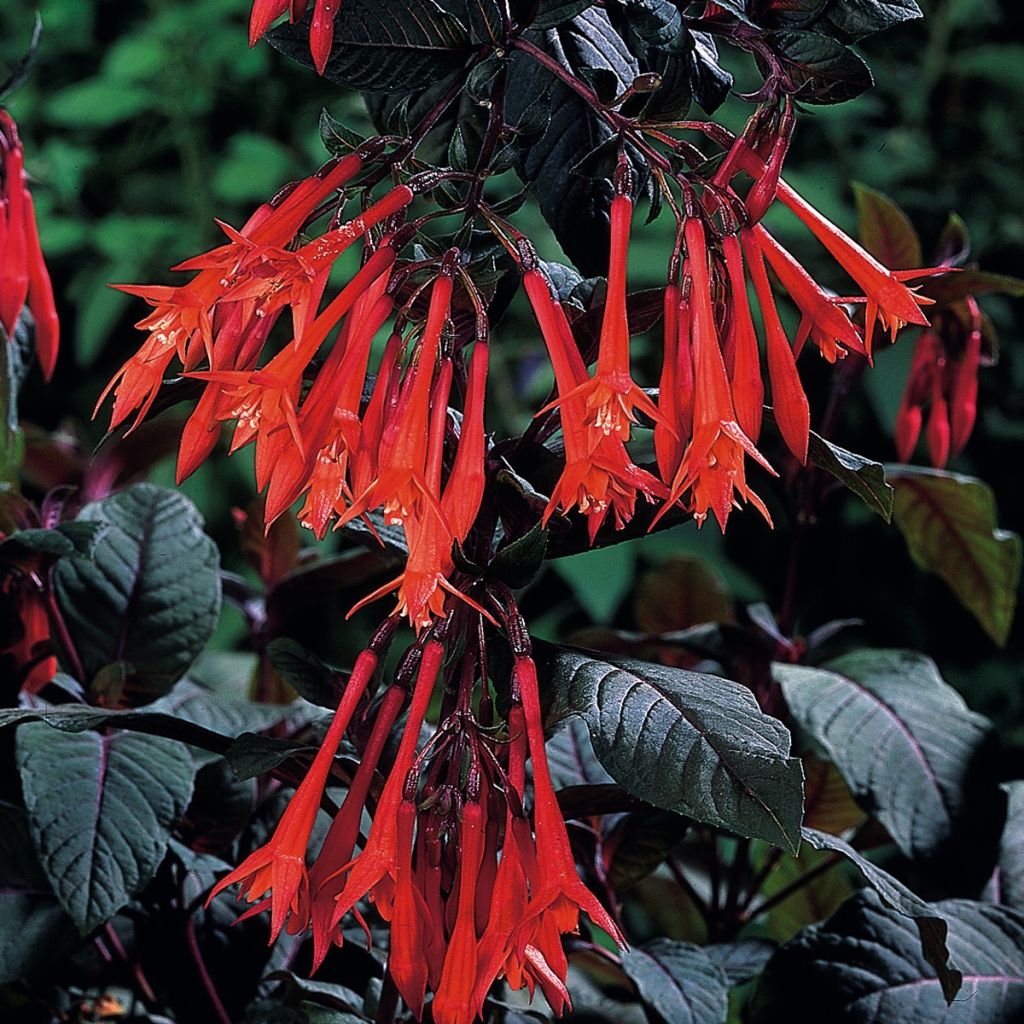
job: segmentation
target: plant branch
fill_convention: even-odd
[[[210,1001],[217,1019],[222,1024],[232,1024],[231,1018],[221,1000],[201,953],[195,932],[193,918],[190,916],[186,918],[186,939],[190,954],[196,966],[201,981]]]
[[[840,854],[834,854],[829,857],[766,899],[760,904],[742,915],[741,919],[744,923],[767,912],[783,902],[811,882],[825,873],[845,858]]]

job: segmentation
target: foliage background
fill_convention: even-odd
[[[86,452],[101,440],[102,424],[88,422],[96,397],[111,374],[139,343],[131,323],[141,315],[139,303],[106,287],[109,282],[169,282],[168,266],[217,242],[214,216],[236,224],[284,181],[307,173],[325,159],[316,128],[321,106],[357,129],[371,130],[360,98],[339,93],[262,44],[250,52],[244,46],[248,4],[238,0],[40,0],[44,33],[36,71],[10,102],[23,133],[42,233],[61,306],[65,344],[53,386],[33,380],[22,398],[23,418],[42,427],[80,433]],[[793,182],[820,210],[848,229],[855,227],[850,179],[890,194],[908,211],[929,247],[952,209],[967,220],[976,257],[987,270],[1024,276],[1024,147],[1018,121],[1024,100],[1024,12],[1010,0],[925,0],[925,18],[872,38],[864,51],[879,84],[852,102],[803,116],[787,169]],[[1005,777],[1024,776],[1024,634],[1019,621],[1007,649],[999,651],[939,580],[913,567],[898,532],[851,500],[832,503],[804,554],[806,574],[799,628],[805,632],[833,618],[861,617],[860,642],[916,648],[932,656],[973,707],[993,718],[1005,736]],[[772,537],[757,516],[736,516],[725,541],[710,526],[699,533],[691,527],[557,562],[525,607],[538,634],[560,639],[591,625],[633,628],[657,594],[650,571],[676,553],[689,552],[712,561],[739,603],[766,600],[777,607],[786,570],[785,516]],[[951,468],[982,477],[996,490],[1001,525],[1019,531],[1024,527],[1024,490],[1019,483],[1021,443],[1024,439],[1024,350],[1021,306],[995,296],[982,301],[1000,331],[999,364],[982,374],[979,426],[965,455]],[[884,352],[833,440],[872,459],[892,460],[891,426],[914,344],[909,332],[893,350]],[[246,462],[219,457],[203,468],[184,488],[202,510],[230,568],[243,571],[243,559],[229,510],[252,500]],[[541,387],[531,376],[537,341],[525,310],[514,304],[495,345],[508,393]],[[668,217],[638,233],[631,268],[635,285],[661,283],[670,242]],[[30,3],[0,5],[0,62],[13,63],[27,46],[34,14]],[[363,632],[329,611],[331,655],[356,650]],[[528,207],[525,227],[546,256],[557,256],[557,245]],[[748,111],[745,103],[732,97],[719,114],[736,127]],[[217,642],[230,648],[241,629],[228,613]],[[803,243],[795,250],[814,272],[820,251]],[[167,457],[154,474],[155,482],[172,483],[173,461]],[[735,65],[739,91],[749,70]]]

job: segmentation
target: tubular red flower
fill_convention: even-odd
[[[340,6],[340,0],[315,0],[315,5],[310,27],[310,45],[311,55],[318,74],[323,75],[331,52],[334,32],[334,19]]]
[[[809,405],[800,380],[793,353],[778,315],[766,270],[758,236],[749,228],[741,232],[744,253],[761,308],[767,343],[767,358],[772,391],[772,407],[781,433],[792,454],[802,463],[806,462],[809,437]]]
[[[792,256],[766,229],[759,225],[755,230],[763,253],[785,289],[796,305],[802,317],[795,347],[798,353],[808,335],[828,362],[835,362],[837,358],[845,357],[847,350],[866,356],[867,352],[857,329],[840,305],[824,291]]]
[[[35,321],[35,348],[44,377],[49,382],[54,371],[59,347],[59,325],[49,273],[40,246],[33,200],[26,183],[22,147],[15,122],[5,110],[0,109],[0,323],[9,339],[13,335],[26,302]]]
[[[452,470],[441,500],[442,511],[454,538],[461,541],[466,538],[478,513],[485,486],[485,439],[484,408],[489,355],[486,341],[478,339],[471,361],[460,437]]]
[[[444,655],[444,643],[432,638],[424,645],[407,721],[391,772],[377,805],[371,830],[365,847],[352,863],[344,888],[337,898],[331,921],[331,929],[368,893],[384,879],[394,880],[397,870],[397,849],[396,816],[403,794],[407,776],[413,764],[422,726]]]
[[[382,753],[407,695],[401,686],[391,686],[381,702],[367,746],[363,751],[355,777],[314,861],[309,870],[310,918],[314,941],[313,970],[318,969],[329,949],[332,940],[341,945],[340,934],[332,923],[336,899],[342,890],[358,836],[364,806]]]
[[[484,815],[481,803],[470,801],[463,806],[462,817],[458,905],[455,924],[449,941],[440,982],[431,1007],[436,1024],[472,1024],[477,1017],[476,990],[478,951],[475,917],[476,888],[483,850],[484,828]]]
[[[730,288],[730,317],[732,361],[730,380],[737,423],[754,444],[760,435],[763,414],[764,390],[757,337],[748,300],[740,243],[735,235],[728,235],[722,242]]]
[[[980,309],[972,296],[965,301],[972,321],[964,351],[959,361],[954,366],[952,392],[950,401],[951,451],[953,456],[959,455],[965,447],[972,433],[977,413],[978,378],[982,341]]]
[[[534,778],[534,826],[538,867],[537,888],[531,894],[527,915],[521,926],[521,935],[529,935],[531,927],[539,927],[541,916],[554,920],[560,933],[577,931],[579,913],[583,911],[621,946],[625,946],[625,939],[615,922],[578,876],[566,829],[552,784],[546,753],[536,668],[530,657],[517,657],[514,664],[514,678],[522,697],[525,726]]]
[[[305,857],[311,831],[338,745],[376,669],[379,654],[369,648],[360,654],[323,742],[308,772],[293,796],[270,841],[251,854],[235,869],[217,883],[207,899],[207,905],[219,892],[236,883],[242,884],[239,899],[243,896],[251,903],[269,893],[272,918],[270,940],[272,944],[286,922],[288,915],[299,907],[300,899],[308,906],[308,880]]]
[[[427,942],[427,929],[430,913],[413,877],[412,857],[414,840],[413,835],[416,818],[416,806],[413,801],[403,800],[398,808],[397,835],[398,854],[390,931],[391,941],[388,960],[388,970],[400,994],[417,1019],[421,1019],[428,980],[428,967],[424,952]],[[435,1001],[435,1020],[442,1021],[437,1015]]]
[[[536,415],[540,415],[554,407],[581,399],[584,412],[583,421],[588,427],[588,448],[593,451],[604,437],[614,434],[623,442],[629,441],[631,426],[638,421],[633,411],[636,407],[656,422],[663,419],[655,404],[632,380],[630,369],[630,338],[626,294],[627,262],[630,223],[633,205],[628,196],[620,194],[614,197],[611,207],[611,243],[607,298],[604,310],[597,365],[593,378],[584,378],[572,391],[564,392],[560,386],[560,397]]]
[[[862,290],[867,300],[865,323],[864,346],[870,359],[874,321],[878,319],[894,340],[899,329],[907,324],[927,325],[928,321],[920,307],[934,301],[917,294],[901,282],[922,275],[926,271],[890,271],[877,261],[862,247],[823,216],[786,184],[780,181],[779,198],[812,232]]]
[[[770,472],[774,472],[757,450],[737,422],[722,353],[718,341],[711,297],[704,227],[697,217],[688,217],[684,229],[688,251],[691,288],[694,381],[693,434],[671,486],[666,503],[654,518],[652,526],[688,491],[692,491],[689,507],[700,526],[711,509],[723,530],[738,495],[753,504],[771,522],[765,507],[758,497],[746,484],[744,456],[748,455]]]
[[[599,437],[596,447],[591,447],[590,429],[584,420],[582,396],[569,394],[585,373],[585,367],[571,336],[571,330],[561,305],[553,301],[548,283],[538,270],[529,270],[523,276],[524,286],[541,329],[552,363],[559,392],[567,398],[558,402],[565,446],[565,468],[552,493],[542,521],[546,523],[557,508],[567,513],[577,507],[588,516],[588,530],[592,541],[610,510],[614,513],[616,528],[622,528],[632,518],[638,492],[648,500],[665,495],[665,490],[655,478],[632,463],[620,438],[610,434]]]
[[[423,521],[428,509],[443,519],[436,493],[429,488],[425,479],[432,387],[442,331],[449,312],[453,286],[450,268],[445,267],[433,283],[429,308],[419,349],[417,364],[407,375],[395,413],[385,425],[380,438],[377,475],[370,485],[358,496],[339,522],[343,523],[372,508],[382,505],[385,521],[391,525],[401,525],[409,517]]]

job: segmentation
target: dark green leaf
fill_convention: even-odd
[[[973,268],[966,268],[960,271],[929,278],[924,280],[921,285],[921,293],[943,305],[958,301],[966,297],[988,294],[1002,294],[1017,298],[1024,297],[1024,280],[1007,275],[992,273]]]
[[[499,0],[464,0],[465,4],[468,26],[472,42],[480,44],[495,44],[501,39],[503,30],[502,10]]]
[[[989,888],[989,896],[994,902],[1020,910],[1024,910],[1024,782],[1019,780],[1003,785],[1008,796],[1007,817],[1000,845],[999,857]]]
[[[19,807],[0,802],[0,934],[0,985],[16,981],[47,967],[53,967],[74,949],[78,939],[71,922],[59,904],[39,864],[28,829],[25,812]]]
[[[784,71],[794,89],[796,98],[805,102],[817,104],[832,104],[852,99],[872,86],[873,80],[868,66],[857,54],[830,36],[816,32],[795,30],[772,33],[768,38],[782,65]]]
[[[144,483],[84,507],[77,519],[106,526],[90,558],[78,556],[61,559],[54,571],[55,591],[69,631],[89,678],[106,665],[123,660],[132,666],[131,685],[147,693],[167,691],[203,649],[217,625],[221,599],[218,550],[203,530],[203,521],[194,506],[182,494]]]
[[[0,552],[10,552],[13,560],[17,560],[17,551],[29,552],[55,559],[78,553],[88,558],[92,557],[96,541],[106,528],[102,523],[88,522],[77,520],[62,523],[51,529],[37,528],[16,531],[0,542]]]
[[[922,248],[917,232],[909,218],[895,202],[884,194],[857,182],[852,182],[858,217],[858,237],[865,248],[885,266],[893,270],[919,268],[923,266]]]
[[[828,441],[812,431],[810,435],[808,455],[813,463],[839,480],[871,509],[879,514],[887,522],[891,521],[893,511],[894,489],[887,481],[883,465],[860,456]]]
[[[228,748],[232,739],[247,730],[265,729],[291,718],[298,718],[305,708],[292,705],[261,705],[220,696],[186,679],[179,682],[171,692],[155,702],[133,710],[108,710],[81,704],[10,709],[0,709],[0,728],[36,720],[62,732],[77,733],[106,726],[170,738],[222,755]]]
[[[488,572],[514,589],[524,587],[533,581],[543,566],[547,548],[548,532],[538,524],[522,537],[503,547],[497,552],[488,569]]]
[[[335,18],[333,48],[323,76],[330,81],[366,92],[377,93],[413,92],[445,78],[463,64],[474,48],[465,25],[434,0],[344,0]],[[313,66],[309,50],[309,23],[311,14],[296,24],[284,24],[269,33],[268,40],[278,51],[308,67]]]
[[[244,733],[231,744],[225,755],[235,777],[240,782],[271,771],[297,752],[304,751],[316,752],[316,748],[289,741],[248,733]]]
[[[693,96],[701,107],[710,115],[725,101],[733,81],[732,75],[720,66],[715,38],[707,33],[695,31],[690,33],[694,44],[690,54],[691,68],[691,88]]]
[[[724,972],[699,946],[667,939],[657,939],[641,947],[630,948],[622,956],[622,967],[636,986],[642,1001],[666,1024],[725,1024],[728,1011],[729,982]]]
[[[850,40],[856,40],[871,34],[879,32],[902,22],[922,18],[922,12],[915,0],[836,0],[829,7],[825,20],[840,36]]]
[[[623,890],[633,886],[654,872],[684,837],[690,824],[682,815],[656,810],[645,810],[625,815],[619,819],[605,837],[602,848],[607,877],[613,889]]]
[[[17,759],[32,836],[43,868],[60,902],[84,935],[114,915],[151,880],[164,857],[171,828],[176,824],[191,797],[195,767],[191,756],[179,743],[161,738],[123,733],[104,735],[93,733],[60,736],[39,722],[22,725],[17,732]]]
[[[532,28],[543,29],[552,28],[572,19],[595,4],[596,0],[539,0],[537,13],[531,23]]]
[[[742,985],[752,980],[760,974],[776,948],[775,943],[762,939],[742,939],[729,942],[714,944],[703,947],[705,954],[725,973],[730,985]]]
[[[997,644],[1005,645],[1015,612],[1022,557],[1021,538],[1015,533],[998,529],[994,493],[983,481],[958,474],[899,466],[889,470],[888,477],[895,489],[894,518],[907,543],[916,565],[941,577]]]
[[[925,902],[890,874],[860,854],[841,838],[805,826],[802,830],[802,838],[816,850],[828,850],[839,853],[853,864],[876,893],[890,908],[912,919],[918,929],[923,954],[942,982],[943,992],[947,999],[951,999],[959,989],[962,982],[961,972],[950,966],[947,944],[948,924],[932,905]]]
[[[668,50],[678,49],[682,52],[688,52],[692,47],[678,7],[669,0],[619,0],[629,25],[639,39],[650,46]]]
[[[616,135],[603,119],[584,101],[528,55],[517,51],[509,63],[508,122],[517,125],[541,96],[545,98],[548,124],[540,138],[520,139],[516,170],[523,183],[533,186],[541,211],[569,258],[587,276],[607,271],[609,213],[613,190],[610,180],[591,178],[572,173],[581,158]],[[578,76],[586,68],[611,74],[616,94],[627,89],[641,69],[602,9],[591,8],[559,27],[531,39],[552,58]],[[639,183],[648,180],[645,165],[638,158],[633,161]]]
[[[346,126],[330,114],[325,107],[321,112],[319,124],[319,128],[321,139],[327,151],[333,155],[347,155],[355,150],[365,141],[363,137]]]
[[[269,644],[266,652],[272,665],[285,681],[290,685],[306,700],[321,707],[333,709],[337,703],[337,693],[333,684],[334,672],[316,656],[291,639],[278,637]]]
[[[1004,815],[1005,798],[997,784],[996,734],[991,722],[969,710],[960,695],[943,681],[933,661],[912,651],[863,651],[837,658],[821,668],[777,665],[774,670],[793,718],[828,752],[857,800],[883,824],[902,851],[909,857],[937,858],[953,872],[946,882],[967,891],[985,882],[992,869]]]
[[[577,718],[570,718],[547,743],[546,749],[552,780],[557,789],[584,785],[595,786],[613,781],[596,756],[587,726]]]
[[[762,713],[749,689],[728,680],[674,668],[568,648],[551,648],[544,667],[548,693],[553,699],[558,714],[581,716],[588,728],[596,753],[613,778],[634,795],[652,804],[749,837],[761,838],[794,852],[798,848],[802,801],[802,770],[799,760],[789,757],[790,735],[781,722]]]
[[[937,903],[935,909],[949,924],[948,943],[953,960],[964,970],[963,987],[948,1009],[940,979],[921,953],[917,930],[909,918],[883,905],[877,895],[866,889],[851,899],[827,922],[811,926],[776,952],[762,977],[752,1007],[751,1024],[817,1024],[826,1019],[852,1024],[1016,1024],[1024,1014],[1024,915],[1010,909],[960,900]]]

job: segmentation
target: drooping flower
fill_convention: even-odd
[[[588,449],[594,450],[606,436],[613,435],[623,442],[629,442],[632,425],[638,422],[633,410],[638,409],[657,422],[662,416],[653,402],[632,379],[630,368],[630,333],[626,295],[629,234],[633,203],[627,193],[619,192],[611,203],[611,241],[607,296],[603,315],[597,364],[593,378],[586,375],[571,391],[563,392],[552,406],[581,401],[587,432]]]
[[[689,491],[691,495],[688,506],[698,523],[702,525],[710,509],[723,530],[738,496],[750,502],[771,522],[762,500],[746,485],[745,456],[749,456],[770,472],[774,472],[738,423],[716,328],[711,297],[705,234],[700,218],[688,217],[684,228],[689,257],[688,265],[691,279],[692,337],[694,376],[693,405],[693,433],[671,485],[667,501],[655,518],[655,523]]]
[[[358,658],[338,707],[312,765],[295,793],[269,841],[251,854],[234,870],[218,882],[211,892],[207,904],[221,891],[234,884],[241,883],[240,898],[244,896],[250,903],[260,900],[269,904],[271,911],[271,943],[285,925],[288,915],[309,904],[309,883],[305,858],[311,832],[337,748],[389,642],[394,628],[394,622],[389,620]]]
[[[736,235],[730,235],[721,240],[730,287],[729,352],[727,364],[737,423],[751,441],[756,443],[760,434],[763,413],[764,391],[757,337],[749,304],[740,243]]]
[[[921,307],[931,304],[932,300],[918,294],[903,282],[931,274],[946,272],[946,268],[936,268],[892,271],[886,268],[860,245],[825,217],[780,178],[774,190],[779,200],[796,215],[863,291],[866,303],[864,347],[870,359],[874,324],[877,319],[894,339],[899,329],[907,324],[928,325]],[[735,154],[735,167],[742,166],[758,182],[768,173],[765,162],[742,138],[738,136],[730,152]]]
[[[623,528],[633,517],[637,495],[641,494],[649,501],[664,495],[664,488],[655,478],[632,462],[618,434],[600,432],[596,446],[592,445],[593,435],[582,394],[577,392],[577,385],[586,378],[586,370],[560,303],[554,302],[548,283],[539,270],[532,268],[523,273],[523,282],[546,344],[561,398],[558,403],[565,447],[565,468],[552,493],[542,521],[546,523],[557,509],[567,513],[578,507],[588,518],[588,530],[592,540],[610,510],[614,517],[616,528]]]
[[[618,926],[601,904],[579,878],[565,825],[552,784],[547,760],[536,668],[531,657],[516,657],[513,670],[514,679],[521,695],[525,728],[534,777],[534,830],[536,837],[537,869],[536,886],[532,888],[526,916],[520,926],[518,940],[521,945],[532,944],[528,939],[543,933],[543,923],[551,920],[559,933],[575,932],[578,928],[579,913],[583,912],[620,945],[625,945],[625,940]]]
[[[314,0],[314,7],[310,25],[310,51],[317,72],[323,76],[331,51],[334,31],[334,20],[341,6],[341,0]],[[273,22],[287,12],[292,22],[302,18],[309,5],[309,0],[254,0],[249,27],[249,43],[252,47],[265,33]]]
[[[937,468],[944,468],[950,458],[962,452],[972,432],[977,412],[978,373],[982,348],[981,314],[975,298],[969,296],[964,305],[967,323],[963,324],[952,312],[921,333],[916,346],[910,372],[896,417],[895,434],[897,453],[902,462],[910,461],[923,429],[926,437],[930,462]],[[951,329],[948,340],[939,330]]]
[[[778,314],[766,269],[758,235],[751,229],[744,229],[741,233],[742,248],[758,299],[765,327],[767,360],[772,393],[772,407],[782,436],[795,458],[802,463],[806,462],[809,439],[810,413],[808,401],[799,377],[794,354]]]
[[[52,681],[57,672],[57,662],[54,654],[46,598],[31,574],[0,564],[0,668],[0,675],[6,684],[15,687],[2,693],[6,704],[16,703],[18,693],[36,694]]]
[[[867,356],[862,337],[841,305],[821,287],[783,246],[759,224],[755,230],[762,252],[784,288],[801,313],[801,321],[794,347],[798,353],[808,336],[828,362],[833,362],[846,356],[848,350]]]
[[[23,151],[16,124],[7,111],[0,108],[0,323],[8,339],[12,337],[26,303],[32,314],[36,352],[45,380],[52,378],[59,349],[59,325],[49,273],[40,246],[33,201],[25,178]]]
[[[458,900],[454,926],[449,939],[440,981],[433,1001],[433,1012],[436,1020],[445,1024],[473,1024],[479,1014],[475,998],[477,980],[478,946],[475,917],[478,879],[484,844],[484,815],[482,805],[476,801],[467,801],[462,808],[461,842],[459,871]]]

